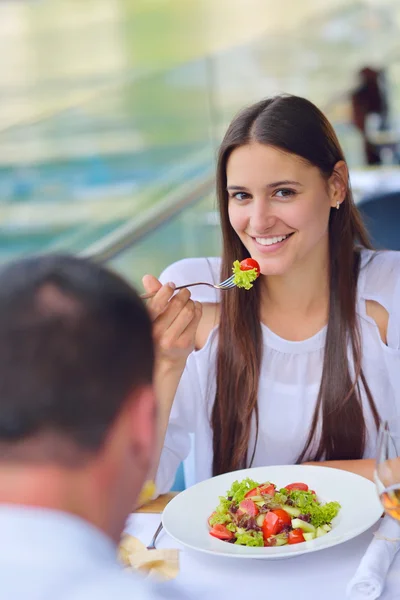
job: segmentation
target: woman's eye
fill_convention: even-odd
[[[280,189],[275,192],[274,195],[275,196],[279,198],[287,198],[293,196],[295,193],[295,191],[291,189],[283,188],[284,189]]]
[[[234,194],[233,193],[233,198],[237,199],[238,200],[245,200],[249,198],[249,194],[244,192],[238,192]]]

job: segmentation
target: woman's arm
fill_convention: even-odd
[[[357,474],[366,478],[374,482],[375,460],[371,459],[361,459],[359,460],[342,460],[336,461],[314,462],[308,462],[303,464],[314,466],[321,466],[339,469],[351,472]]]
[[[190,299],[190,292],[186,289],[182,289],[174,296],[174,286],[170,284],[163,285],[155,278],[148,275],[143,278],[143,282],[146,292],[156,292],[155,296],[148,302],[147,307],[153,323],[153,335],[155,347],[155,365],[153,381],[157,400],[157,445],[154,455],[154,465],[149,476],[155,478],[164,442],[174,398],[189,355],[194,350],[196,332],[202,313],[201,304]]]

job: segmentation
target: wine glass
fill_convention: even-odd
[[[400,416],[397,416],[381,423],[378,436],[378,447],[375,476],[375,480],[379,495],[381,501],[387,514],[397,521],[400,521]]]

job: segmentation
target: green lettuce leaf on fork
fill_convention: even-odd
[[[251,289],[253,286],[253,282],[257,279],[258,275],[257,269],[241,270],[240,263],[237,259],[233,264],[232,270],[234,275],[234,282],[237,287],[243,288],[247,290]]]

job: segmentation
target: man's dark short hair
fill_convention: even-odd
[[[0,274],[0,446],[9,448],[26,440],[48,434],[62,437],[84,450],[94,451],[100,448],[108,431],[127,399],[135,390],[151,382],[153,366],[153,346],[150,320],[143,303],[129,284],[112,272],[87,260],[61,255],[50,255],[19,260],[1,269]]]

